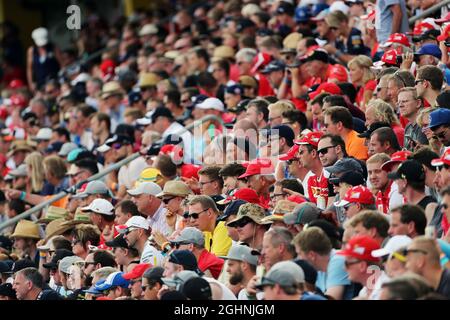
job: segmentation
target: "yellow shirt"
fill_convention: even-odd
[[[349,157],[350,156],[360,160],[367,160],[368,158],[368,149],[365,145],[365,140],[364,138],[360,138],[358,137],[358,133],[356,131],[352,130],[345,136],[343,136],[346,146],[346,151]]]
[[[205,249],[210,252],[218,256],[226,256],[231,246],[232,242],[231,238],[228,236],[228,232],[224,221],[220,221],[214,229],[213,233],[209,232],[203,232],[205,237]]]

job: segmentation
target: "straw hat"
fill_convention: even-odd
[[[8,157],[8,158],[13,156],[16,152],[23,151],[28,152],[32,152],[33,150],[32,146],[31,146],[24,140],[17,140],[12,143],[12,144],[9,151],[6,156]]]
[[[41,223],[48,223],[54,220],[67,217],[69,213],[66,209],[60,207],[50,206],[49,206],[43,217],[36,222]]]
[[[76,211],[73,220],[66,220],[63,225],[63,226],[67,226],[74,227],[75,225],[82,224],[92,224],[89,214],[82,211],[80,207],[76,209]]]
[[[142,88],[145,87],[156,86],[160,80],[160,78],[154,73],[141,73],[139,77],[138,86]]]
[[[14,231],[14,233],[9,237],[13,238],[17,237],[24,238],[39,239],[41,238],[39,234],[39,226],[31,221],[27,220],[20,220],[17,225]]]
[[[157,195],[158,198],[161,198],[165,196],[176,196],[185,197],[193,193],[187,184],[181,181],[168,181],[164,186],[164,188],[162,192]]]
[[[69,229],[62,227],[63,223],[67,221],[67,220],[63,218],[58,218],[48,223],[45,230],[46,237],[44,239],[44,244],[48,242],[49,239],[55,236],[60,235],[67,231]]]
[[[224,45],[220,46],[219,46],[214,49],[213,56],[215,58],[225,59],[234,58],[235,56],[235,51],[232,47]]]
[[[102,99],[105,99],[111,96],[116,95],[121,95],[123,94],[123,90],[119,83],[116,81],[111,81],[104,84],[102,89],[101,96]]]

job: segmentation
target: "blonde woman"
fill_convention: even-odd
[[[373,64],[372,59],[367,56],[363,55],[359,55],[352,59],[348,63],[348,67],[350,71],[350,76],[352,84],[354,85],[357,91],[357,95],[355,101],[358,106],[364,111],[365,111],[367,104],[372,97],[377,84],[375,80],[375,76],[370,68]]]
[[[365,123],[368,128],[373,122],[384,122],[389,123],[394,132],[401,147],[403,148],[404,142],[404,129],[401,124],[394,110],[391,105],[380,99],[376,99],[370,101],[367,105],[365,113],[366,121]]]
[[[33,193],[40,194],[44,187],[45,179],[43,163],[44,157],[38,152],[34,152],[30,154],[25,158],[25,163],[27,166],[27,172],[30,179],[31,185],[27,187],[27,191]]]

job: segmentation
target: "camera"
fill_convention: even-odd
[[[446,47],[450,47],[450,41],[446,40],[444,43]]]

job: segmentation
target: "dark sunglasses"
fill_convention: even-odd
[[[177,197],[171,197],[169,198],[162,198],[162,202],[166,205],[173,199]]]
[[[235,228],[242,228],[244,227],[251,222],[253,222],[253,220],[247,218],[243,218],[245,219],[242,219],[236,222],[234,225]]]
[[[300,160],[298,157],[295,157],[291,159],[286,161],[287,164],[290,165],[294,162],[296,162]]]
[[[198,219],[200,214],[207,211],[209,209],[204,209],[206,210],[203,210],[197,213],[190,213],[188,214],[188,218],[194,219]]]
[[[318,150],[318,153],[323,155],[327,154],[329,149],[332,148],[337,147],[333,145],[331,146],[329,146]]]
[[[345,267],[347,267],[347,268],[352,265],[355,264],[362,262],[360,261],[362,260],[358,260],[348,261],[346,259],[345,263]]]

